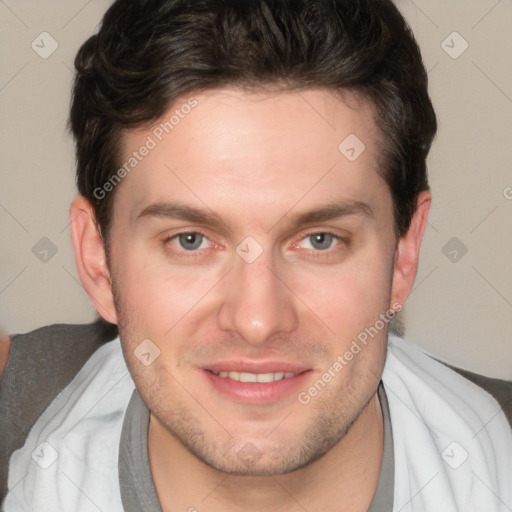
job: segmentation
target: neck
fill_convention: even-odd
[[[324,456],[301,469],[282,475],[258,477],[228,475],[213,468],[197,458],[169,433],[155,417],[151,414],[148,438],[148,448],[151,470],[156,489],[163,511],[185,510],[205,512],[230,511],[254,512],[264,510],[271,512],[283,510],[291,511],[349,510],[355,512],[368,510],[377,486],[383,451],[383,417],[377,394],[375,394],[352,425],[344,437]]]

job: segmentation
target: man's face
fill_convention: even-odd
[[[116,193],[111,240],[111,271],[115,292],[117,317],[125,359],[138,390],[153,415],[151,420],[169,431],[197,457],[221,471],[243,474],[280,474],[297,469],[319,457],[336,444],[376,392],[385,358],[387,326],[379,331],[333,378],[306,405],[297,399],[300,392],[308,391],[347,350],[365,328],[371,327],[390,308],[394,250],[392,200],[387,185],[377,172],[377,132],[370,109],[352,98],[351,107],[324,89],[261,95],[235,89],[223,89],[194,96],[198,103],[167,135],[156,127],[125,134],[123,162],[151,138],[157,143],[121,183]],[[365,144],[365,150],[354,160],[362,146],[338,147],[352,133]],[[146,363],[159,355],[149,366],[138,360],[136,348],[146,339]],[[190,98],[186,98],[172,107],[162,122]]]

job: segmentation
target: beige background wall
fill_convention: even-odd
[[[432,97],[441,126],[428,163],[434,200],[416,285],[405,311],[407,335],[414,342],[446,361],[488,375],[512,379],[512,0],[398,0],[398,4],[418,38],[430,76]],[[68,232],[67,208],[75,192],[72,142],[65,129],[74,56],[81,43],[93,32],[109,2],[102,0],[0,0],[0,39],[2,59],[0,65],[0,326],[12,333],[27,331],[49,323],[85,322],[95,318],[93,310],[77,279]],[[44,57],[58,44],[51,56]]]

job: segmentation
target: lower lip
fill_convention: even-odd
[[[220,377],[213,373],[207,370],[201,370],[216,391],[223,395],[240,402],[254,404],[269,404],[285,398],[304,387],[311,374],[310,370],[300,373],[293,377],[283,379],[269,383],[249,383],[237,381],[229,378]]]

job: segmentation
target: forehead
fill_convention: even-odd
[[[343,98],[326,89],[278,92],[248,92],[234,87],[181,96],[152,127],[124,132],[121,164],[137,159],[136,163],[122,183],[116,201],[128,202],[133,214],[153,202],[179,198],[199,206],[206,201],[209,208],[217,210],[237,206],[245,212],[276,208],[277,203],[284,209],[299,201],[306,204],[340,195],[353,200],[372,200],[387,187],[378,174],[378,131],[371,106],[348,93]]]

